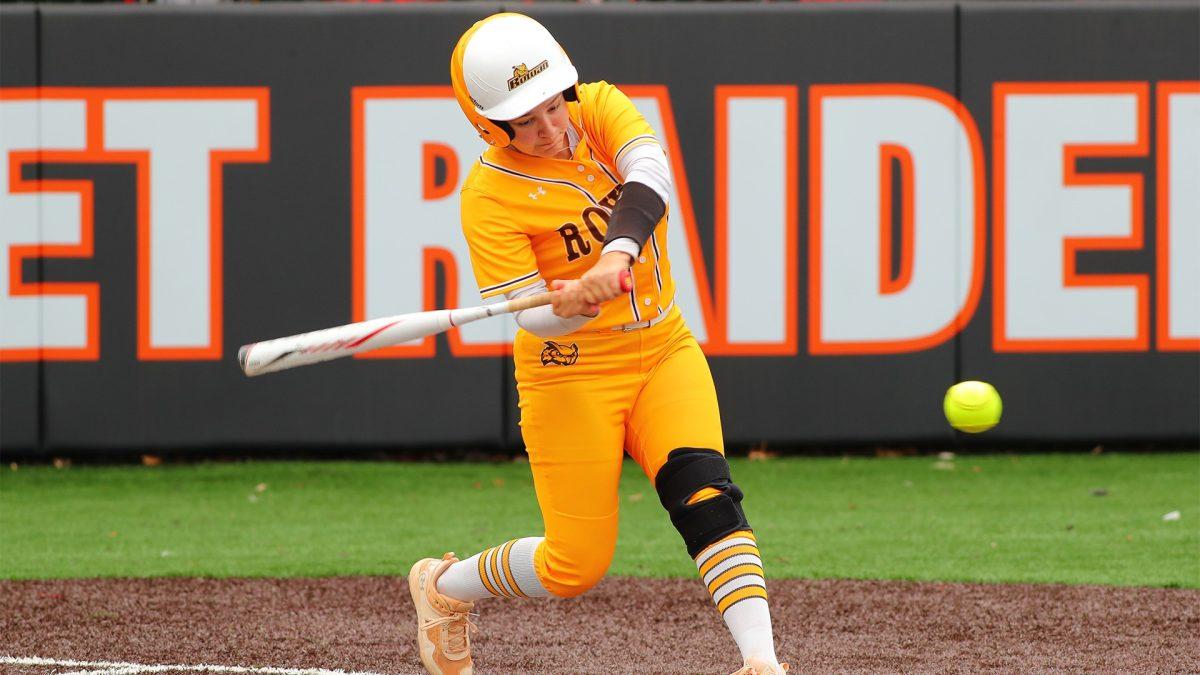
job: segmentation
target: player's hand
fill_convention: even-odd
[[[560,318],[569,318],[580,315],[594,317],[598,315],[600,310],[599,304],[588,299],[585,293],[580,280],[556,280],[551,282],[552,293],[551,298],[553,313]]]
[[[621,251],[611,251],[600,257],[593,267],[583,274],[579,281],[582,287],[585,298],[591,302],[598,304],[611,300],[622,295],[625,291],[622,284],[623,278],[633,261],[630,255]]]

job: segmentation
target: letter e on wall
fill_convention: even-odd
[[[1157,85],[1157,184],[1158,188],[1157,211],[1157,349],[1164,351],[1200,351],[1200,82],[1187,82],[1162,82]]]
[[[994,292],[993,340],[996,351],[1135,351],[1148,349],[1148,276],[1143,274],[1077,274],[1077,258],[1079,251],[1137,249],[1143,247],[1143,177],[1139,174],[1079,173],[1076,164],[1079,157],[1144,156],[1148,150],[1147,118],[1148,86],[1144,83],[998,83],[994,85]]]

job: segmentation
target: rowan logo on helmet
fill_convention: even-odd
[[[525,64],[523,63],[513,67],[514,76],[508,80],[508,87],[509,92],[547,69],[549,66],[548,60],[544,60],[532,68],[527,68]]]
[[[551,341],[545,341],[545,347],[542,352],[541,357],[542,366],[553,365],[570,366],[577,362],[579,355],[578,343],[571,343],[569,346]]]

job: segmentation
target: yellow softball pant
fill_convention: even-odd
[[[629,332],[578,333],[549,341],[520,330],[513,345],[522,430],[545,527],[545,539],[535,553],[535,571],[547,590],[560,597],[574,597],[595,585],[606,573],[615,549],[618,529],[618,486],[624,454],[628,452],[652,481],[672,450],[683,446],[724,451],[717,398],[706,358],[676,308],[657,325]]]

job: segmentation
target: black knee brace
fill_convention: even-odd
[[[744,493],[732,482],[726,458],[714,450],[693,448],[678,448],[670,452],[667,461],[657,473],[655,486],[663,506],[668,512],[673,524],[683,537],[690,555],[694,557],[706,547],[735,531],[750,529],[740,503]],[[707,487],[719,490],[722,494],[688,505],[687,501],[693,494]]]

